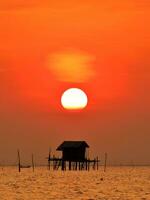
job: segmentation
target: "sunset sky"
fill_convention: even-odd
[[[109,158],[109,162],[113,164],[127,163],[150,164],[150,54],[150,4],[149,0],[107,0],[103,1],[95,0],[78,0],[74,1],[66,0],[32,0],[28,1],[20,0],[1,0],[0,3],[0,163],[11,163],[15,162],[16,156],[16,149],[20,147],[24,161],[30,160],[30,154],[34,152],[37,162],[42,164],[50,146],[55,154],[55,148],[64,140],[86,140],[90,146],[90,152],[91,156],[96,155],[103,159],[104,152],[108,152]],[[89,100],[88,105],[85,109],[77,112],[68,111],[63,109],[60,102],[62,94],[67,88],[77,87],[82,89],[87,95]]]

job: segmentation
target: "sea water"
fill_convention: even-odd
[[[106,172],[103,172],[103,168],[101,166],[97,172],[97,170],[83,171],[48,171],[46,167],[36,167],[34,172],[32,172],[32,169],[22,169],[20,174],[15,167],[5,167],[0,169],[0,200],[150,200],[150,167],[108,167]]]

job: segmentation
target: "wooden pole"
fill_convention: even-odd
[[[62,168],[61,166],[62,170],[62,171],[66,170],[66,164],[64,160],[62,158]]]
[[[90,169],[89,160],[88,158],[87,165],[87,169],[89,172]]]
[[[55,170],[55,159],[54,161],[55,156],[53,154],[53,170]]]
[[[32,167],[33,173],[35,168],[34,161],[34,157],[32,153]]]
[[[48,162],[48,168],[50,171],[50,167],[51,157],[51,149],[49,147],[49,151]]]
[[[81,170],[81,164],[79,160],[79,170]]]
[[[64,169],[66,172],[66,161],[64,161]]]
[[[107,156],[108,158],[107,153],[105,153],[105,157],[104,166],[104,172],[106,172],[107,164]]]
[[[71,170],[71,166],[72,162],[70,161],[69,161],[69,170]]]
[[[95,171],[95,157],[93,160],[93,168]]]
[[[18,148],[17,152],[18,156],[18,171],[21,172],[21,165],[20,152]]]
[[[96,158],[94,158],[94,170],[96,170]]]
[[[88,169],[88,163],[86,158],[86,172]]]
[[[99,162],[98,157],[97,155],[97,171],[99,167]]]
[[[77,160],[75,163],[75,170],[77,170],[78,164]]]

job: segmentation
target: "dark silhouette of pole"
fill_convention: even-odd
[[[55,155],[53,155],[53,170],[55,170],[56,164]]]
[[[78,166],[78,162],[76,160],[75,165],[75,170],[77,170]]]
[[[32,167],[33,173],[35,168],[34,161],[34,157],[32,153]]]
[[[65,169],[65,162],[62,158],[61,168],[64,172]]]
[[[86,172],[88,169],[88,163],[86,158]]]
[[[90,169],[90,158],[88,161],[88,172]]]
[[[69,170],[71,170],[71,161],[69,161]]]
[[[97,169],[98,171],[99,165],[98,155],[96,159],[97,161]]]
[[[105,157],[104,166],[104,172],[106,172],[107,162],[107,157],[108,159],[107,153],[105,153]]]
[[[21,172],[21,165],[20,152],[18,148],[17,152],[18,156],[18,171]]]
[[[50,171],[50,167],[51,157],[51,149],[49,147],[49,151],[48,162],[48,168]]]

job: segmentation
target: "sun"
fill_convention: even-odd
[[[67,90],[62,94],[61,101],[61,103],[63,107],[64,108],[68,110],[79,110],[83,109],[87,106],[88,102],[88,98],[85,92],[82,90],[78,88],[71,88]]]

